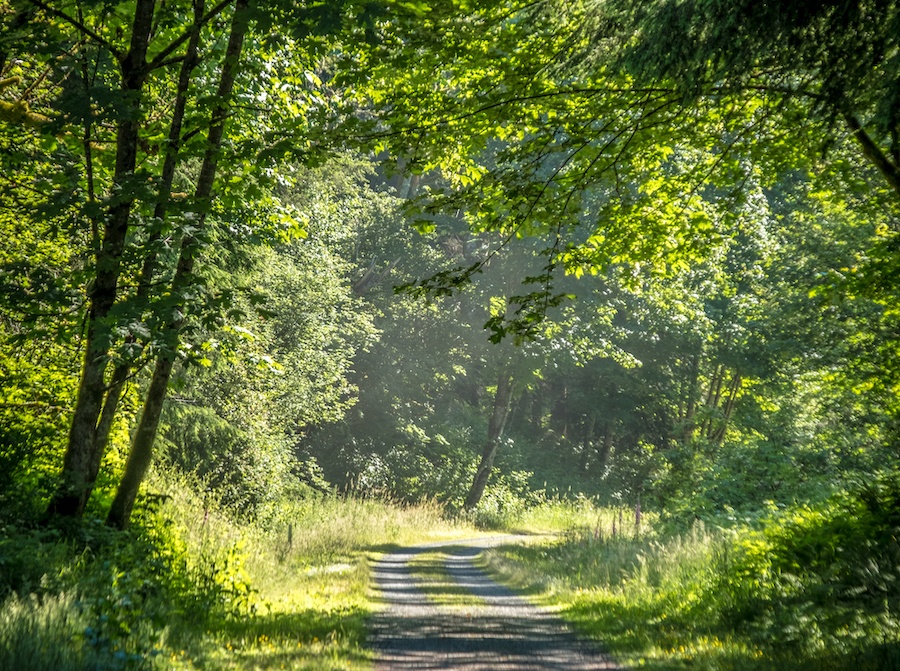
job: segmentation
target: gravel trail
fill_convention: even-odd
[[[493,581],[472,563],[474,558],[485,547],[518,541],[523,537],[504,536],[486,539],[437,543],[407,548],[385,557],[375,565],[375,583],[389,607],[374,618],[371,627],[371,638],[378,656],[376,671],[479,671],[484,670],[535,671],[539,670],[582,671],[620,668],[592,644],[576,637],[559,618],[532,605],[507,588]],[[434,598],[429,599],[412,577],[409,564],[418,554],[441,548],[450,554],[444,566],[455,584],[471,594],[471,599],[462,598],[463,604],[451,606],[436,605]]]

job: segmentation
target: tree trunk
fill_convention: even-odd
[[[420,180],[420,175],[416,174],[412,174],[410,178],[410,182],[406,196],[407,199],[411,199],[415,197],[416,193],[417,193]]]
[[[588,467],[588,457],[596,420],[596,417],[592,412],[588,418],[585,432],[579,469],[582,473],[586,472]]]
[[[859,144],[866,159],[879,170],[885,180],[898,196],[900,196],[900,165],[892,164],[890,160],[865,131],[857,118],[850,114],[846,114],[844,118]]]
[[[114,371],[112,380],[105,399],[96,431],[90,457],[90,468],[86,485],[85,502],[88,500],[98,477],[103,457],[107,448],[116,411],[130,370],[128,366],[118,365]]]
[[[550,421],[551,427],[555,427],[558,432],[563,438],[568,439],[569,428],[568,395],[568,388],[564,385],[561,395],[557,397],[555,402],[552,406],[550,414]]]
[[[513,386],[512,376],[504,370],[499,376],[497,390],[494,401],[493,410],[489,423],[487,440],[483,449],[481,460],[472,485],[464,504],[465,510],[471,510],[480,502],[492,471],[493,465],[509,412],[511,406]]]
[[[731,417],[742,382],[742,378],[740,374],[736,372],[732,381],[729,387],[723,411],[723,416],[722,423],[712,438],[719,446],[723,441]]]
[[[700,428],[700,435],[710,439],[717,426],[715,419],[716,414],[714,411],[718,408],[721,396],[721,390],[726,371],[725,365],[715,365],[713,374],[709,382],[709,387],[704,407],[707,409],[706,418],[703,422]]]
[[[543,424],[544,407],[541,401],[542,397],[542,382],[537,383],[538,388],[530,392],[531,402],[529,417],[531,426],[537,435],[541,435],[544,429]]]
[[[610,423],[605,426],[603,442],[598,447],[598,457],[601,468],[605,470],[608,466],[613,446],[613,435],[612,424]]]
[[[231,99],[249,18],[246,14],[248,0],[237,0],[217,94],[218,106],[214,112],[208,138],[208,147],[198,177],[195,197],[200,210],[194,233],[183,240],[178,264],[172,281],[173,293],[178,294],[192,282],[198,234],[203,230],[217,168],[218,155],[224,135],[224,127]],[[157,362],[123,475],[107,517],[107,524],[122,529],[127,528],[140,484],[150,464],[161,413],[173,367],[178,337],[185,318],[179,317],[168,323],[166,327],[174,342],[172,352],[160,357]],[[185,305],[182,298],[180,306]]]
[[[694,417],[696,410],[696,404],[698,389],[700,358],[699,354],[696,354],[691,357],[691,366],[690,379],[688,387],[688,396],[684,422],[683,442],[686,446],[691,442],[695,428],[694,423]]]
[[[169,380],[174,364],[174,357],[161,357],[157,362],[144,405],[143,411],[126,464],[125,471],[117,489],[116,494],[107,517],[107,524],[122,529],[128,528],[131,514],[141,482],[152,459],[152,448],[155,440],[162,408],[166,395]]]
[[[48,505],[47,514],[77,517],[83,514],[91,490],[90,479],[98,421],[101,414],[106,388],[105,376],[108,363],[109,327],[104,322],[117,298],[121,259],[126,241],[135,190],[128,185],[136,167],[141,94],[146,78],[145,66],[154,10],[154,0],[137,0],[132,28],[130,49],[120,60],[122,89],[137,108],[131,113],[122,112],[117,128],[114,184],[126,197],[111,206],[105,221],[102,244],[96,251],[96,268],[94,280],[88,293],[88,320],[82,373],[63,463],[60,486]]]
[[[201,0],[194,5],[194,17],[197,30],[192,34],[180,72],[169,135],[167,152],[160,180],[160,185],[153,217],[159,227],[165,219],[178,159],[178,153],[182,144],[181,135],[192,72],[196,66],[201,22],[206,4]],[[108,446],[112,427],[124,387],[133,367],[127,362],[120,362],[115,367],[97,427],[90,462],[90,468],[85,499],[89,498],[98,477],[103,456]],[[160,239],[160,231],[155,230],[148,241],[148,253],[145,258],[136,292],[136,303],[141,306],[149,297],[150,289],[158,264],[158,256],[152,249],[153,244]]]

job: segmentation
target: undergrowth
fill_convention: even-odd
[[[132,532],[115,532],[96,519],[58,526],[7,520],[0,529],[0,668],[34,671],[141,671],[219,669],[346,669],[369,665],[371,655],[364,646],[365,622],[375,606],[369,588],[370,559],[398,545],[475,534],[472,527],[447,521],[436,505],[401,506],[384,501],[320,495],[275,506],[265,515],[248,520],[212,501],[199,484],[167,469],[150,474]]]
[[[900,486],[895,478],[883,478],[820,505],[773,511],[740,528],[706,528],[701,522],[679,533],[643,519],[643,528],[619,524],[614,536],[610,523],[618,514],[607,512],[605,524],[576,527],[560,539],[489,551],[482,560],[499,577],[531,593],[535,599],[556,609],[586,634],[602,640],[621,662],[660,670],[676,668],[754,670],[858,669],[875,671],[900,668]]]
[[[0,668],[46,671],[195,671],[210,669],[349,669],[370,666],[372,653],[365,646],[365,622],[377,606],[368,582],[372,560],[397,546],[479,534],[475,527],[503,523],[516,530],[546,532],[530,544],[490,550],[480,559],[492,572],[554,608],[586,634],[601,639],[623,664],[661,670],[680,668],[735,671],[839,669],[877,670],[900,669],[900,478],[885,476],[818,505],[772,510],[738,526],[695,525],[678,531],[664,525],[656,516],[630,508],[599,508],[588,498],[544,500],[540,505],[508,507],[488,525],[478,514],[453,523],[436,504],[398,505],[372,498],[314,495],[255,511],[252,520],[216,504],[197,483],[165,469],[151,474],[132,532],[112,531],[95,518],[63,526],[33,524],[21,517],[7,518],[0,527]],[[438,553],[424,554],[413,567],[421,579],[443,586],[451,603],[456,596]]]

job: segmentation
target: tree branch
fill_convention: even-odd
[[[156,67],[159,68],[163,68],[167,66],[183,62],[185,57],[183,56],[176,56],[163,61],[159,63]]]
[[[116,48],[109,42],[92,29],[77,19],[68,15],[67,14],[48,5],[40,0],[29,0],[32,4],[57,17],[67,22],[84,34],[92,38],[111,52],[119,62],[124,56],[124,52]]]
[[[890,160],[865,131],[857,118],[849,113],[845,115],[845,119],[850,129],[861,146],[864,156],[877,168],[894,191],[900,196],[900,168],[892,164]]]
[[[409,132],[429,130],[474,117],[496,108],[514,104],[564,96],[577,95],[584,95],[595,96],[602,93],[621,94],[673,93],[674,89],[659,87],[620,88],[610,87],[598,87],[579,88],[572,88],[512,97],[483,105],[469,112],[447,117],[439,120],[394,131],[388,131],[359,136],[353,136],[362,139],[377,139],[390,137],[401,136]]]
[[[187,41],[196,30],[207,23],[221,12],[235,0],[221,0],[217,5],[191,26],[183,33],[160,52],[146,65],[146,73],[168,64],[173,61],[167,60],[170,54],[171,54],[186,41]]]

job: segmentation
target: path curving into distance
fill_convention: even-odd
[[[376,564],[374,574],[377,587],[389,607],[372,619],[370,639],[377,654],[376,671],[483,671],[494,670],[523,671],[527,670],[582,671],[620,668],[594,645],[575,636],[563,621],[554,615],[532,605],[509,589],[495,582],[473,564],[473,558],[486,547],[520,540],[524,537],[505,536],[486,539],[437,543],[407,548],[386,556]],[[448,580],[442,583],[418,583],[410,566],[421,554],[440,550],[447,554],[442,570]]]

